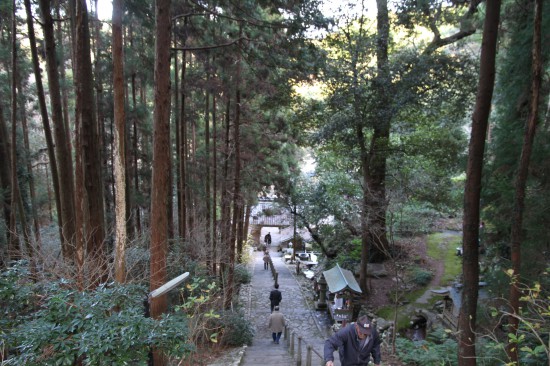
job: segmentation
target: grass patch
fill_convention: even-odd
[[[402,307],[398,307],[397,312],[397,319],[396,321],[397,325],[395,329],[399,330],[408,328],[410,324],[410,314],[406,313],[402,311]],[[394,319],[395,313],[395,306],[387,306],[380,309],[376,312],[376,315],[381,318],[391,321],[395,320]]]
[[[443,286],[455,280],[456,277],[461,274],[462,268],[462,263],[461,258],[456,255],[456,248],[461,246],[462,237],[459,235],[448,235],[441,233],[435,233],[427,236],[427,254],[433,259],[444,262],[444,273],[441,281]]]

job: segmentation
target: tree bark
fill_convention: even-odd
[[[542,72],[541,40],[542,18],[542,0],[535,0],[534,23],[533,43],[532,52],[532,75],[531,96],[529,114],[525,131],[524,140],[515,183],[515,193],[514,206],[511,223],[511,259],[513,274],[509,297],[512,315],[509,319],[509,325],[508,332],[517,336],[519,324],[521,291],[520,291],[519,277],[521,273],[521,251],[523,220],[523,215],[525,204],[525,197],[530,160],[532,153],[538,118]],[[518,344],[515,342],[509,342],[507,346],[507,353],[511,362],[517,365],[518,359]]]
[[[185,113],[186,109],[186,84],[185,84],[187,56],[186,51],[182,51],[181,80],[180,86],[181,90],[181,108],[179,130],[179,136],[180,144],[178,152],[179,164],[179,196],[179,232],[182,239],[186,240],[188,236],[187,215],[187,204],[188,200],[187,189],[187,126]]]
[[[84,190],[84,207],[87,213],[84,220],[85,232],[86,259],[92,260],[94,273],[91,278],[91,286],[94,287],[105,281],[107,276],[105,255],[103,247],[105,235],[102,170],[100,137],[98,133],[95,104],[93,93],[93,76],[90,51],[90,36],[88,14],[85,0],[77,0],[76,5],[76,106],[77,114],[80,120],[80,147],[82,175],[82,186]]]
[[[0,103],[0,180],[2,191],[7,192],[1,196],[3,196],[2,205],[2,210],[7,229],[11,226],[10,222],[11,218],[11,195],[6,193],[11,191],[11,160],[9,146],[9,136],[3,112],[2,103]],[[6,258],[8,246],[11,240],[11,235],[9,230],[6,230],[6,241],[0,240],[1,243],[6,245],[1,249],[0,258]],[[7,263],[0,263],[0,268],[4,268]]]
[[[224,134],[225,138],[224,147],[224,161],[222,174],[221,191],[221,241],[223,253],[220,253],[221,257],[219,258],[227,258],[229,253],[228,253],[230,246],[230,216],[231,208],[228,185],[229,179],[229,162],[231,157],[230,140],[230,100],[227,100],[226,104],[225,121],[225,130]],[[220,277],[227,267],[225,262],[222,262],[220,268]]]
[[[235,101],[235,114],[233,132],[233,136],[235,152],[234,184],[233,201],[233,210],[229,248],[229,263],[227,279],[227,286],[225,296],[225,309],[229,308],[233,299],[234,289],[234,274],[236,249],[237,231],[238,225],[242,211],[243,201],[241,193],[241,183],[240,181],[241,167],[240,124],[241,110],[241,70],[242,54],[238,55],[235,79],[236,88]],[[242,37],[243,27],[242,22],[239,26],[239,36]],[[241,47],[243,42],[239,42]]]
[[[133,114],[134,114],[132,122],[132,164],[133,170],[132,174],[133,180],[133,188],[134,194],[131,196],[135,197],[139,191],[139,180],[138,157],[138,130],[137,126],[138,120],[136,116],[135,116],[137,108],[136,85],[136,75],[134,72],[132,75],[132,96]],[[134,198],[133,203],[134,210],[135,234],[140,235],[142,231],[141,226],[141,222],[140,207]]]
[[[212,119],[213,140],[212,173],[213,171],[212,181],[212,197],[213,204],[212,219],[212,274],[215,275],[217,266],[217,241],[218,237],[217,208],[217,137],[216,104],[216,98],[213,94]]]
[[[54,189],[58,210],[59,221],[62,234],[62,250],[65,260],[74,261],[75,235],[76,230],[75,215],[74,188],[72,155],[70,147],[70,141],[64,121],[59,76],[57,66],[57,57],[56,44],[54,36],[53,20],[51,16],[50,2],[46,0],[40,0],[40,8],[42,13],[44,38],[46,49],[46,61],[52,118],[54,129],[55,146],[49,147],[52,142],[48,142],[48,149]],[[49,123],[46,127],[47,120],[43,118],[47,141],[52,139],[48,137]]]
[[[206,90],[205,99],[206,97],[205,110],[205,173],[206,173],[204,185],[205,185],[205,247],[207,255],[206,260],[206,267],[210,269],[213,255],[211,251],[212,246],[211,241],[211,198],[210,175],[210,110],[210,106],[209,102],[210,98],[210,93]],[[207,85],[210,77],[208,70]],[[209,57],[207,54],[207,70]]]
[[[16,16],[16,5],[14,0],[12,3],[13,5],[11,34],[12,38],[11,43],[11,49],[12,53],[11,62],[12,71],[11,78],[11,120],[12,124],[11,137],[11,175],[10,184],[11,206],[9,226],[10,236],[11,239],[8,245],[8,259],[19,259],[21,256],[21,251],[19,237],[17,233],[16,216],[15,216],[19,193],[18,189],[17,170],[16,138],[17,114],[17,97],[16,78],[18,73],[17,62],[17,46],[16,37],[17,33]]]
[[[464,198],[463,239],[463,274],[464,284],[462,302],[458,324],[459,329],[458,342],[458,361],[460,366],[476,366],[476,351],[475,347],[479,272],[479,256],[478,249],[481,181],[486,134],[494,86],[495,72],[495,63],[501,0],[488,0],[484,25],[481,52],[480,71],[476,102],[472,118],[472,123]]]
[[[112,29],[113,75],[114,109],[115,130],[114,141],[114,160],[113,165],[114,169],[115,189],[115,209],[116,213],[115,218],[116,231],[115,246],[115,278],[117,282],[124,283],[126,275],[125,264],[125,254],[127,242],[127,229],[126,222],[127,218],[126,179],[126,137],[125,114],[125,93],[124,70],[123,35],[122,26],[123,0],[113,0]]]
[[[168,230],[167,202],[169,189],[169,178],[170,130],[170,52],[169,48],[171,25],[170,10],[171,0],[157,0],[155,6],[155,27],[156,31],[155,54],[155,82],[153,160],[152,192],[151,203],[151,244],[150,271],[151,275],[150,286],[151,291],[166,283],[166,265]],[[158,319],[165,312],[167,305],[166,294],[150,300],[151,317]],[[165,359],[160,352],[154,351],[154,365],[165,365]]]

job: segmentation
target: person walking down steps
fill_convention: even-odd
[[[263,257],[264,269],[264,270],[268,270],[269,266],[269,261],[270,257],[268,251],[266,250]]]
[[[276,284],[274,285],[275,289],[274,289],[270,292],[269,301],[270,299],[271,308],[271,312],[272,314],[275,306],[279,306],[282,299],[282,295],[280,291],[278,290],[279,286],[280,285]]]
[[[272,242],[272,238],[271,237],[270,232],[269,232],[265,235],[264,240],[266,246],[270,246]]]
[[[274,311],[270,314],[268,326],[271,329],[273,341],[275,344],[279,344],[280,338],[286,324],[284,316],[279,310],[279,306],[275,306]]]

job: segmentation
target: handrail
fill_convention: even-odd
[[[312,358],[313,354],[317,355],[318,359],[320,360],[319,365],[323,366],[325,365],[324,356],[316,350],[308,342],[304,341],[302,337],[294,331],[292,329],[290,326],[286,326],[284,330],[284,338],[287,342],[289,348],[289,352],[291,356],[296,362],[296,366],[302,366],[302,343],[304,343],[306,347],[306,359],[305,366],[312,366]],[[295,352],[295,346],[294,346],[296,335],[298,339],[296,355]]]
[[[278,283],[278,274],[277,270],[276,270],[271,257],[270,255],[269,258],[268,263],[272,273],[272,275],[274,279],[274,285],[277,285]]]

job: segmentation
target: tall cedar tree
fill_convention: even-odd
[[[154,112],[153,163],[151,203],[150,282],[150,290],[156,289],[166,282],[166,268],[168,229],[168,200],[170,169],[170,132],[169,128],[170,114],[170,41],[171,25],[170,10],[171,0],[157,0],[155,6],[155,29],[156,33],[155,50],[155,68]],[[150,300],[150,313],[153,318],[158,319],[166,309],[167,305],[166,294]],[[154,352],[154,365],[164,365],[164,358],[158,352]]]
[[[510,317],[509,324],[510,325],[509,332],[517,335],[519,324],[520,302],[521,292],[519,288],[518,278],[521,271],[521,248],[523,224],[523,216],[525,204],[525,196],[528,174],[530,160],[532,153],[535,134],[538,117],[538,110],[540,97],[542,61],[541,51],[542,7],[542,0],[535,0],[534,25],[532,52],[532,81],[530,107],[519,164],[516,180],[514,209],[513,211],[511,225],[511,258],[513,274],[514,277],[510,289],[509,300],[512,308],[511,311],[514,316]],[[511,362],[518,363],[518,344],[510,339],[507,349],[507,352]]]
[[[75,51],[76,59],[75,81],[76,91],[76,113],[79,120],[78,143],[77,155],[80,155],[80,180],[78,186],[84,188],[78,200],[80,206],[77,211],[84,210],[84,214],[82,223],[84,229],[82,233],[81,242],[77,245],[81,251],[79,261],[82,266],[85,261],[91,264],[90,270],[94,273],[90,279],[93,287],[106,280],[106,260],[103,248],[105,233],[103,195],[103,189],[100,144],[93,89],[94,82],[92,70],[88,13],[85,0],[76,0],[76,9]]]
[[[115,183],[115,208],[116,212],[115,233],[115,278],[117,282],[122,283],[125,281],[125,253],[127,237],[127,209],[126,186],[126,136],[125,113],[124,61],[122,27],[123,0],[113,0],[112,26],[113,71],[114,105],[115,135],[114,138],[114,160],[113,164]]]
[[[50,0],[40,0],[40,8],[42,15],[42,24],[44,36],[46,64],[52,121],[54,128],[54,134],[55,144],[50,148],[51,132],[46,124],[47,120],[43,117],[43,121],[47,144],[58,215],[61,234],[62,253],[65,260],[72,262],[74,260],[75,236],[75,222],[74,183],[72,156],[66,124],[69,122],[64,118],[61,95],[59,73],[57,67],[57,49],[54,35],[53,20],[51,15]]]
[[[459,318],[458,356],[459,366],[476,366],[476,352],[475,348],[479,271],[479,255],[478,250],[481,182],[485,142],[494,86],[496,49],[497,43],[501,0],[488,0],[484,25],[480,61],[480,70],[476,103],[472,118],[472,125],[469,149],[464,197],[463,242],[463,267],[464,285],[462,301]]]

